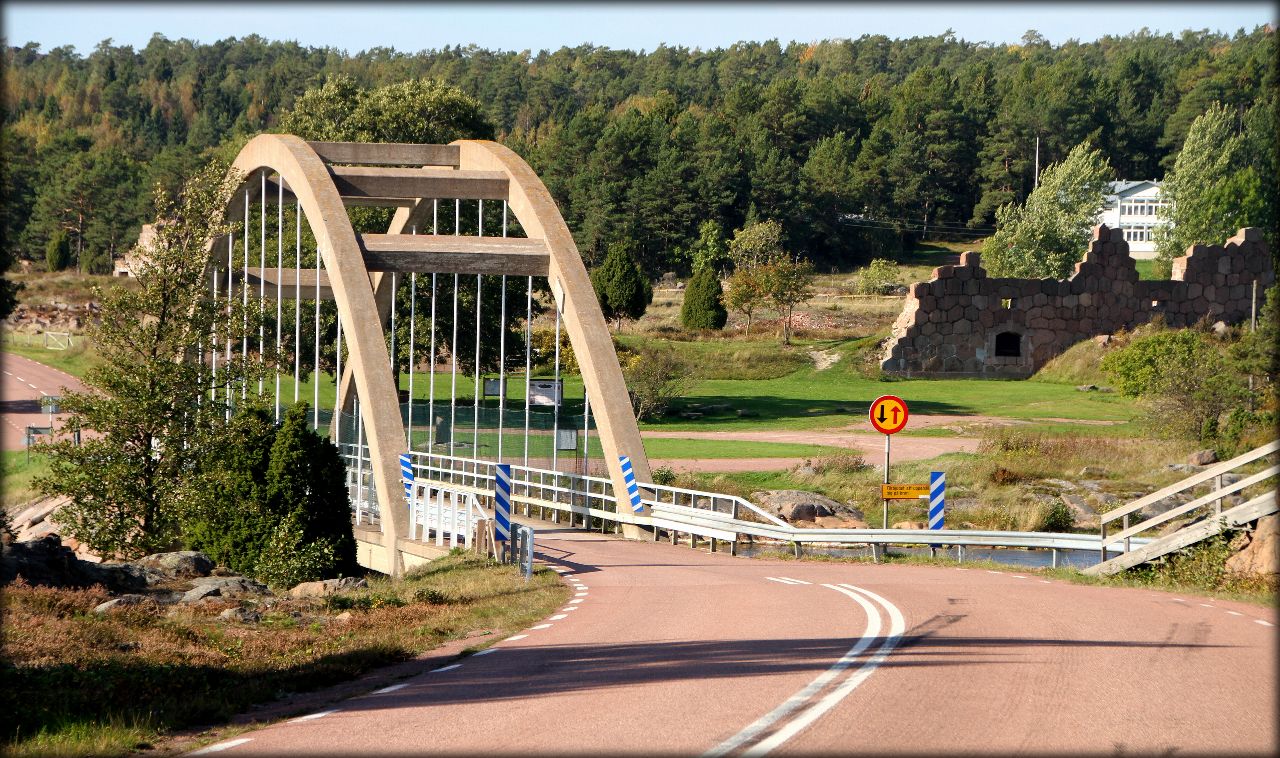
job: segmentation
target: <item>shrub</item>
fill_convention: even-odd
[[[687,366],[672,349],[662,348],[640,347],[637,352],[625,360],[624,375],[631,397],[635,414],[638,419],[650,418],[664,412],[672,400],[680,396],[687,390],[689,383]]]
[[[857,277],[855,283],[855,291],[862,295],[883,294],[891,287],[898,284],[900,280],[898,266],[895,261],[877,258],[873,260]]]
[[[636,265],[633,254],[633,243],[624,241],[610,244],[605,258],[601,265],[591,272],[590,279],[605,318],[619,325],[625,319],[637,319],[643,315],[653,296],[652,287]]]
[[[1074,524],[1074,514],[1066,504],[1059,500],[1049,505],[1043,521],[1039,530],[1047,532],[1068,532]]]
[[[665,466],[652,470],[652,479],[654,484],[665,486],[670,486],[674,484],[678,476],[672,468]]]
[[[727,321],[727,313],[723,301],[723,291],[718,276],[709,268],[703,268],[696,272],[688,282],[680,315],[682,326],[688,329],[722,329]]]
[[[63,229],[58,229],[50,236],[45,248],[46,267],[49,272],[57,272],[66,269],[71,261],[71,249],[68,234]]]

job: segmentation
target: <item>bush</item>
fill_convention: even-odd
[[[308,405],[303,402],[289,409],[277,430],[264,408],[249,408],[234,417],[223,440],[207,457],[199,474],[190,481],[182,533],[189,548],[203,550],[215,561],[274,586],[283,586],[356,572],[355,551],[345,479],[345,468],[336,447],[307,427]]]
[[[642,347],[625,361],[624,375],[637,419],[646,419],[663,413],[674,399],[681,396],[688,388],[688,368],[672,349]]]
[[[880,258],[874,260],[856,277],[855,286],[856,293],[865,295],[885,294],[891,287],[900,283],[898,264],[894,261]]]
[[[652,483],[664,486],[670,486],[674,484],[677,479],[677,475],[672,468],[665,466],[652,470]]]
[[[605,318],[618,325],[625,319],[638,319],[643,315],[653,296],[652,287],[636,265],[633,253],[633,243],[623,241],[610,244],[605,258],[601,265],[591,272],[590,279]]]
[[[50,237],[45,248],[46,267],[49,272],[56,272],[64,270],[71,264],[71,249],[68,234],[63,229],[57,229]]]
[[[710,268],[703,268],[696,272],[688,282],[680,315],[682,326],[688,329],[722,329],[727,321],[727,313],[723,301],[723,291],[718,277]]]
[[[1075,521],[1073,511],[1062,501],[1057,501],[1049,505],[1039,531],[1052,532],[1069,532]]]

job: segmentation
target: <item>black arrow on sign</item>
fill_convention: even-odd
[[[878,420],[882,423],[886,421],[885,404],[882,403],[879,407],[879,413]]]

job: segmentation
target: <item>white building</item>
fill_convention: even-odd
[[[1128,242],[1131,257],[1138,259],[1153,259],[1156,254],[1154,236],[1154,229],[1169,222],[1159,216],[1159,210],[1169,205],[1161,199],[1160,183],[1154,180],[1122,181],[1109,182],[1106,204],[1098,218],[1098,222],[1123,231],[1124,239]]]

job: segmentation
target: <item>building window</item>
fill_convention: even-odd
[[[996,335],[995,340],[994,353],[996,357],[1021,357],[1021,335],[1014,332],[1001,332]]]

